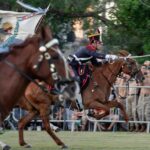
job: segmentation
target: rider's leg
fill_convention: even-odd
[[[78,73],[78,69],[79,65],[77,62],[71,62],[70,65],[73,71],[74,75],[74,79],[80,84],[80,78]]]
[[[81,83],[80,77],[78,73],[78,70],[79,64],[77,64],[71,63],[70,66],[71,66],[74,73],[74,78],[78,83],[80,87],[80,81]],[[77,105],[79,108],[79,110],[82,110],[83,108],[82,98],[80,93],[78,93],[77,96],[77,102],[76,100]]]

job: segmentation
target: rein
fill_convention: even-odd
[[[54,81],[58,80],[58,76],[56,71],[55,64],[51,63],[51,57],[49,53],[48,52],[48,48],[51,48],[53,45],[58,44],[58,40],[56,39],[54,39],[52,40],[46,44],[47,48],[44,47],[44,46],[41,46],[39,49],[39,50],[41,53],[41,54],[38,60],[38,64],[34,65],[33,68],[37,70],[44,59],[48,61],[50,71],[52,75],[53,80],[56,80]],[[41,87],[41,90],[47,93],[48,93],[47,87],[46,89],[45,87],[41,85],[28,75],[19,68],[16,65],[9,61],[5,59],[4,58],[3,62],[15,70],[24,77],[30,81],[35,83],[40,89]],[[45,48],[43,49],[42,49],[43,47]]]
[[[112,84],[106,76],[105,76],[103,72],[102,73],[103,76],[111,87],[113,85],[113,82]],[[117,77],[117,75],[113,72],[112,71],[108,65],[108,70],[111,72],[113,76]],[[121,70],[120,68],[119,74],[120,74]]]
[[[118,98],[125,99],[126,99],[129,92],[129,82],[130,78],[127,82],[126,80],[126,91],[124,96],[122,96],[118,93],[120,92],[117,92],[116,88],[114,86],[103,73],[102,71],[103,78],[104,77],[106,79],[109,84],[113,89],[115,92],[116,90],[115,94],[116,94],[120,97]],[[113,73],[109,66],[108,67],[109,70],[112,74],[113,75],[117,77],[117,75]],[[121,69],[124,67],[122,66],[119,72],[118,76],[122,77],[121,76]]]

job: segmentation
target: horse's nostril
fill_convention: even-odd
[[[143,82],[145,79],[145,77],[143,77],[142,80]]]

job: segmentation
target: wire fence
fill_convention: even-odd
[[[61,123],[65,124],[70,123],[71,125],[71,129],[69,130],[74,131],[75,129],[75,125],[81,123],[81,120],[72,120],[71,118],[69,119],[56,120],[54,119],[50,120],[51,123]],[[96,132],[97,130],[97,124],[100,123],[112,123],[113,121],[111,118],[104,119],[98,120],[97,120],[86,115],[87,120],[92,123],[94,124],[92,130],[92,131]],[[128,125],[131,123],[146,124],[147,128],[146,126],[146,132],[149,133],[150,131],[150,120],[144,120],[144,117],[143,118],[142,120],[135,121],[133,120],[129,120]],[[14,109],[11,114],[12,117],[15,122],[18,123],[19,119],[20,118],[23,116],[22,110],[20,109],[19,113],[17,115],[20,117],[17,117],[16,116],[16,110]],[[131,86],[128,88],[150,88],[150,86]],[[11,122],[10,117],[10,116],[5,120],[8,120],[12,128],[13,129],[15,130],[16,129],[14,125],[13,126],[13,122]],[[117,123],[127,123],[124,120],[120,119],[116,120],[115,121]],[[124,100],[126,104],[125,103],[126,107],[126,112],[128,112],[128,110],[127,109],[129,104],[128,103],[127,98]],[[42,122],[42,120],[38,119],[36,120],[37,124],[38,122]],[[118,110],[118,115],[122,114],[121,113],[119,109]],[[117,86],[117,85],[114,87],[127,87],[125,86]],[[142,116],[144,116],[144,114],[144,110],[141,112],[143,113]],[[137,105],[135,109],[139,108],[138,107]],[[150,101],[149,99],[149,104],[147,105],[150,105]],[[113,110],[110,110],[110,114],[111,112]],[[35,120],[31,121],[34,122],[34,121]],[[150,109],[149,112],[150,114]],[[63,117],[63,114],[62,115]]]
[[[16,117],[16,114],[15,109],[14,109],[11,114],[11,115],[6,118],[6,119],[10,125],[12,129],[14,129],[15,131],[16,128],[13,122],[11,121],[10,116],[12,116],[12,118],[17,124],[19,120],[18,118],[21,118],[23,116],[23,112],[21,109],[17,115],[19,115],[19,117]],[[111,119],[105,119],[97,120],[93,118],[89,117],[86,114],[86,117],[88,121],[93,123],[94,124],[92,132],[93,131],[97,131],[97,124],[100,123],[111,123],[114,121],[110,118]],[[71,123],[71,131],[74,131],[75,129],[75,125],[76,123],[80,123],[80,120],[65,119],[59,120],[52,120],[54,119],[50,120],[50,122],[59,123],[57,122],[66,123]],[[148,125],[147,126],[146,132],[149,133],[150,131],[150,120],[145,121],[144,119],[142,120],[137,121],[129,120],[128,124],[132,123],[136,123],[141,124],[143,123]],[[140,58],[149,57],[150,55],[149,53],[148,55],[138,56],[129,56],[129,58],[137,58],[135,59]],[[150,86],[131,86],[128,88],[148,88],[149,90]],[[118,88],[126,88],[126,86],[125,85],[119,86],[121,85],[116,85],[113,87]],[[115,120],[116,123],[125,123],[125,121],[123,120]],[[35,121],[37,122],[43,122],[39,119],[37,120]],[[128,104],[127,99],[125,101],[127,107]],[[150,99],[149,101],[149,106],[150,104]],[[127,112],[129,111],[127,110],[126,110]],[[121,112],[119,111],[118,111],[119,113]],[[33,119],[32,123],[34,121]],[[143,113],[142,115],[144,115]]]

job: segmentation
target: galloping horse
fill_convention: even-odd
[[[110,107],[119,107],[122,111],[125,117],[126,122],[128,119],[125,110],[122,104],[114,100],[115,101],[108,102],[108,97],[110,94],[110,90],[112,85],[115,81],[120,72],[124,72],[132,76],[136,75],[137,77],[138,69],[137,65],[134,60],[127,58],[126,60],[122,59],[116,60],[117,61],[112,64],[108,63],[101,67],[97,67],[93,70],[88,87],[81,91],[82,96],[84,104],[84,107],[90,109],[103,110],[104,114],[96,116],[93,116],[98,119],[99,119],[108,114],[109,112]],[[28,111],[28,114],[20,120],[18,125],[19,129],[19,142],[21,146],[29,147],[30,145],[27,144],[24,140],[23,134],[23,130],[26,124],[32,120],[35,115],[39,115],[43,122],[47,132],[48,132],[58,145],[59,145],[60,142],[63,148],[63,142],[59,141],[54,138],[54,133],[52,133],[50,128],[49,121],[50,106],[56,102],[56,99],[58,99],[58,95],[53,95],[44,93],[36,84],[32,83],[30,83],[25,92],[25,97],[21,98],[18,104],[19,107],[24,109]],[[129,54],[125,51],[122,51],[123,56],[127,56]],[[46,87],[46,83],[42,82],[41,84],[45,85]]]
[[[89,83],[86,89],[82,90],[81,93],[82,98],[84,107],[86,109],[94,109],[98,111],[99,111],[99,113],[91,114],[94,118],[99,119],[109,114],[111,106],[112,107],[117,107],[121,109],[123,114],[126,121],[128,121],[128,117],[122,104],[116,100],[111,101],[107,100],[109,99],[110,92],[114,82],[115,82],[118,75],[122,72],[123,72],[130,75],[130,76],[134,76],[139,70],[136,61],[130,58],[119,58],[119,59],[111,63],[107,63],[105,64],[101,67],[94,67],[92,73]],[[121,51],[120,52],[120,56],[125,57],[126,57],[130,54],[127,51],[123,50]]]
[[[47,27],[43,28],[41,28],[41,33],[32,37],[28,37],[22,44],[12,46],[11,51],[6,57],[1,60],[0,65],[0,100],[0,126],[9,113],[22,95],[23,95],[26,88],[28,84],[32,81],[37,84],[39,84],[32,79],[36,78],[42,80],[51,85],[56,83],[60,80],[64,80],[63,83],[67,80],[71,80],[69,78],[69,70],[68,72],[66,61],[58,48],[58,42],[57,40],[52,38],[52,34],[50,29]],[[4,143],[0,142],[4,150],[9,149],[10,149],[10,147]],[[41,44],[45,47],[40,48]],[[42,88],[40,85],[39,86]]]
[[[49,122],[50,118],[49,117],[50,111],[50,107],[56,103],[59,99],[59,95],[55,95],[46,93],[41,90],[35,83],[31,82],[28,86],[25,92],[25,96],[22,96],[17,105],[18,106],[23,109],[27,110],[28,112],[25,116],[20,119],[18,124],[19,134],[19,143],[21,146],[28,147],[32,147],[24,141],[23,132],[23,130],[27,123],[28,123],[37,115],[39,115],[44,125],[45,129],[47,132],[53,139],[57,144],[62,146],[63,149],[65,146],[63,142],[59,139],[51,129]],[[40,82],[40,84],[46,87],[48,85],[44,82]],[[70,90],[70,86],[65,90]],[[71,94],[72,92],[70,91],[69,93]],[[69,96],[72,97],[72,95]],[[66,97],[67,99],[69,98],[67,97]]]

